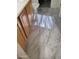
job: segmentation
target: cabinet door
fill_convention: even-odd
[[[22,33],[23,36],[26,41],[26,36],[21,24],[18,18],[17,25],[18,27]]]
[[[27,12],[30,24],[31,26],[32,22],[32,0],[30,0],[26,7]]]
[[[19,17],[22,24],[24,30],[27,36],[29,35],[30,27],[30,25],[27,13],[25,9],[24,9],[20,15]]]
[[[17,28],[17,40],[19,44],[20,44],[22,48],[25,48],[25,44],[26,42],[25,38],[22,33],[22,32],[19,27],[18,25]]]

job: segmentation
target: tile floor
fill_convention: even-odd
[[[50,15],[55,17],[55,23],[52,29],[50,30],[38,27],[33,27],[32,32],[29,36],[27,42],[26,49],[25,50],[29,56],[30,58],[31,59],[61,59],[61,18],[58,17],[59,11],[61,9],[57,8],[59,9],[44,8],[38,8],[38,13],[43,14]]]

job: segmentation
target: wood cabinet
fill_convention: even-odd
[[[32,0],[30,0],[26,7],[25,7],[27,12],[30,24],[31,26],[32,18]]]
[[[19,18],[19,19],[25,32],[26,36],[30,35],[29,34],[30,29],[30,25],[27,12],[25,8],[20,15]]]
[[[18,18],[17,21],[17,42],[22,46],[20,47],[25,48],[25,46],[27,43],[27,38],[29,35],[31,27],[32,15],[32,4],[31,0],[29,0],[28,4],[25,6],[20,14],[17,18]],[[29,15],[30,15],[30,16],[29,17]]]
[[[18,26],[17,28],[17,40],[19,44],[20,44],[23,49],[25,45],[25,36],[24,38],[22,32],[19,28]]]

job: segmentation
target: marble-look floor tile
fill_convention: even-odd
[[[60,22],[62,21],[58,21],[61,19],[57,17],[59,16],[57,16],[59,12],[59,9],[56,9],[58,11],[54,11],[56,10],[54,9],[48,9],[47,7],[47,10],[43,9],[43,10],[38,12],[38,13],[45,14],[45,13],[52,16],[55,16],[55,20],[56,18],[55,23],[52,29],[50,30],[38,27],[33,28],[32,32],[31,33],[28,38],[27,42],[26,49],[25,49],[27,54],[29,55],[30,59],[61,59],[61,35],[60,30],[61,32],[60,25],[61,27],[60,23],[61,24]]]

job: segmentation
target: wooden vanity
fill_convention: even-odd
[[[17,6],[17,41],[22,48],[24,49],[26,44],[27,38],[30,32],[31,25],[32,17],[32,0],[23,0],[19,1],[19,0],[16,2],[18,3]]]

